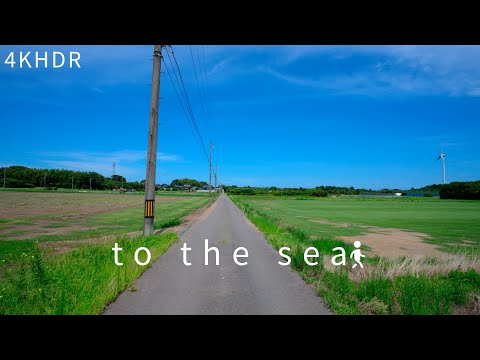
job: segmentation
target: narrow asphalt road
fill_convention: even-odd
[[[200,220],[193,224],[183,235],[180,240],[170,247],[134,284],[138,291],[133,292],[126,290],[105,310],[104,314],[330,314],[319,296],[288,266],[278,265],[279,260],[285,261],[226,195],[222,195]],[[245,247],[248,251],[248,258],[237,258],[242,262],[246,260],[248,264],[244,266],[237,265],[232,258],[236,247]],[[219,266],[215,266],[215,254],[212,250],[209,255],[209,266],[204,265],[205,238],[209,247],[216,246],[219,251]],[[188,260],[192,265],[184,266],[181,248],[185,242],[192,250],[188,252]]]

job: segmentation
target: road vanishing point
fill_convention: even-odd
[[[308,286],[290,266],[281,266],[278,262],[285,261],[257,229],[251,223],[240,210],[226,195],[222,194],[203,216],[182,234],[180,240],[175,243],[151,265],[134,284],[136,291],[127,290],[120,294],[114,302],[107,307],[103,314],[233,314],[327,314],[331,313],[312,287]],[[204,265],[205,239],[208,239],[208,247],[216,246],[219,250],[219,265],[215,266],[215,252],[210,250],[209,265]],[[237,247],[245,247],[248,251],[248,258],[238,258],[238,261],[247,261],[248,265],[240,266],[235,263],[232,255]],[[192,265],[187,267],[183,262],[183,254],[181,248],[185,242],[192,250],[188,252],[188,260]]]

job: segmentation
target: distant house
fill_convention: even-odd
[[[157,190],[170,190],[173,188],[170,185],[166,184],[157,184],[156,186]]]
[[[395,196],[402,196],[402,193],[395,193]]]
[[[208,184],[200,187],[195,191],[200,192],[209,192],[210,187],[209,186]],[[213,192],[216,190],[212,187],[211,191]]]
[[[173,188],[177,190],[188,191],[191,189],[191,185],[187,184],[183,185],[174,185]]]

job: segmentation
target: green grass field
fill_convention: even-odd
[[[152,255],[151,263],[163,253],[177,238],[176,233],[166,233],[147,237],[139,236],[131,237],[124,234],[143,230],[143,197],[128,194],[20,192],[0,192],[0,288],[0,314],[97,314],[122,291],[128,287],[148,266],[140,266],[133,262],[133,253],[140,245],[149,248]],[[184,193],[178,197],[170,194],[156,196],[155,229],[162,229],[180,224],[184,216],[209,203],[208,194]],[[114,264],[112,246],[116,241],[122,246],[125,266],[119,267]]]
[[[464,251],[470,251],[478,254],[480,250],[480,202],[464,200],[441,200],[437,198],[327,198],[311,199],[246,197],[238,196],[239,200],[259,211],[267,213],[271,216],[276,217],[309,233],[325,237],[332,237],[364,234],[367,230],[363,226],[374,226],[388,228],[396,228],[424,233],[431,236],[427,241],[440,246],[442,250],[449,251],[459,250]],[[349,223],[348,227],[335,226],[334,224],[322,224],[313,220],[323,219],[333,223]]]
[[[81,245],[66,253],[53,256],[45,253],[37,247],[26,250],[15,263],[13,267],[0,262],[0,314],[98,314],[120,293],[127,288],[179,237],[174,233],[167,233],[159,235],[131,237],[119,236],[114,240],[107,242]],[[134,262],[133,257],[136,249],[141,246],[149,249],[151,253],[151,263],[145,266],[140,266]],[[115,266],[111,249],[116,241],[123,250],[120,259],[124,266]],[[140,257],[140,262],[146,259]],[[134,287],[129,290],[135,291]]]
[[[143,230],[143,197],[127,196],[123,194],[105,194],[29,193],[13,193],[0,194],[0,208],[4,209],[0,219],[0,260],[15,261],[25,250],[32,251],[34,242],[69,241],[92,239],[107,235],[116,235]],[[180,223],[182,217],[194,210],[208,203],[208,196],[194,194],[190,196],[184,195],[177,197],[169,196],[157,196],[155,210],[155,230],[176,225]]]
[[[232,200],[237,204],[277,250],[284,245],[291,248],[291,265],[324,299],[331,310],[338,314],[469,314],[478,313],[480,308],[480,262],[478,258],[480,235],[480,202],[470,201],[446,201],[437,199],[367,198],[323,198],[319,199],[281,198],[250,196],[231,196]],[[347,259],[347,266],[331,266],[332,249],[337,246],[345,247],[347,255],[353,250],[352,244],[343,242],[337,237],[362,234],[367,226],[398,228],[431,234],[429,241],[438,245],[445,251],[445,257],[431,258],[400,257],[392,259],[375,256],[364,259],[365,269],[351,270],[352,261]],[[306,247],[316,247],[321,256],[317,266],[309,266],[304,262],[303,255]]]

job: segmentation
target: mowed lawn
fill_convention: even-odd
[[[439,245],[441,250],[448,251],[464,250],[475,253],[480,252],[480,201],[446,200],[423,198],[326,198],[308,199],[237,196],[239,200],[256,210],[277,218],[286,223],[299,227],[310,235],[331,238],[339,236],[359,235],[369,231],[362,226],[371,226],[400,229],[424,233],[432,236],[425,241]]]

